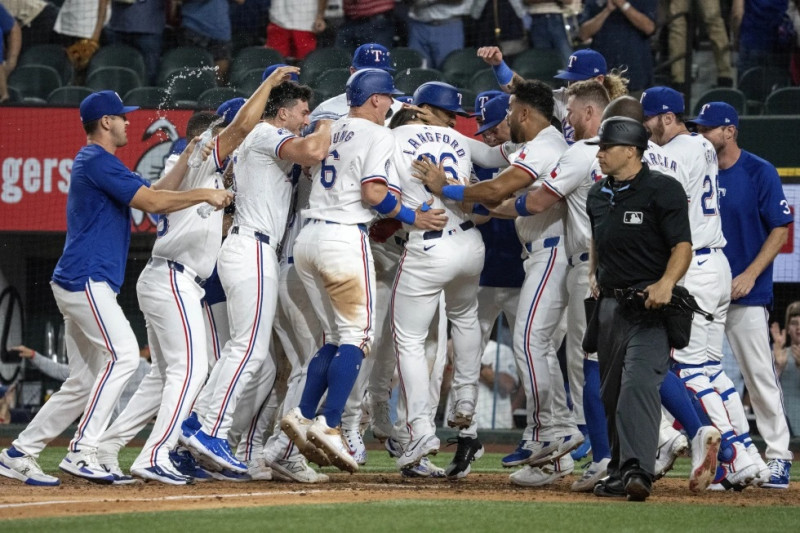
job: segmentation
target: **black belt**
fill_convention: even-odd
[[[268,245],[270,244],[270,237],[263,233],[254,230],[247,230],[247,234],[250,234],[252,232],[252,236],[259,241]],[[240,234],[240,226],[234,226],[231,230],[231,234]]]
[[[423,240],[427,240],[439,238],[443,236],[443,230],[437,231],[428,231],[423,234]],[[462,231],[466,231],[476,226],[472,221],[468,221],[459,225],[459,227]],[[456,230],[448,230],[448,235],[453,233]]]
[[[622,299],[626,298],[630,295],[637,292],[641,292],[640,290],[632,288],[619,289],[605,288],[600,288],[599,291],[602,297],[612,297],[618,299]]]
[[[151,257],[148,261],[148,264],[152,265],[160,261],[164,261],[171,270],[182,273],[188,273],[186,267],[182,264],[176,261],[169,260],[162,258]],[[202,287],[205,283],[206,280],[196,275],[195,275],[193,279],[198,285]]]

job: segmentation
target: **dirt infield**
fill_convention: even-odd
[[[271,482],[232,483],[226,482],[202,483],[186,487],[174,487],[156,483],[144,483],[126,486],[101,486],[64,475],[61,487],[45,488],[30,487],[0,476],[0,520],[9,519],[118,513],[325,503],[359,503],[403,499],[439,500],[448,499],[491,501],[530,502],[596,503],[602,501],[593,495],[572,493],[569,488],[575,476],[548,487],[525,489],[511,485],[505,474],[473,474],[460,481],[421,479],[408,480],[393,474],[356,474],[331,473],[331,483],[317,485]],[[712,493],[690,494],[687,480],[669,478],[657,482],[650,502],[740,506],[797,505],[800,500],[800,488],[796,485],[785,491],[750,488],[740,493]],[[624,499],[613,502],[624,505]]]

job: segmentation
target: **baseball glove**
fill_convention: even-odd
[[[69,46],[66,50],[69,59],[76,70],[81,71],[86,69],[92,56],[96,53],[99,48],[98,42],[88,39],[82,39]]]
[[[376,221],[369,227],[369,236],[371,240],[380,243],[384,243],[397,231],[402,227],[402,223],[398,220],[391,218],[384,218]]]

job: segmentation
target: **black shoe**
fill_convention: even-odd
[[[651,482],[648,476],[645,474],[637,472],[631,472],[625,476],[626,478],[624,488],[628,501],[645,501],[651,492]]]
[[[594,495],[599,497],[618,498],[622,498],[626,496],[625,488],[621,479],[618,477],[607,476],[596,483],[593,490]]]
[[[458,436],[457,439],[448,439],[448,445],[457,443],[457,450],[452,460],[445,469],[446,476],[450,479],[459,479],[468,475],[471,469],[471,463],[482,456],[484,452],[484,448],[480,441],[476,438]]]

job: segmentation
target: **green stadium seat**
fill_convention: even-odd
[[[214,71],[210,69],[202,69],[186,68],[173,72],[168,78],[165,87],[178,107],[195,107],[200,96],[207,90],[217,87],[216,80],[216,75]]]
[[[122,44],[111,44],[102,47],[97,51],[90,61],[87,71],[87,77],[100,68],[111,67],[124,67],[132,70],[136,72],[142,82],[150,82],[147,78],[146,68],[142,54],[139,50],[130,46]]]
[[[61,78],[58,72],[54,68],[43,65],[24,65],[16,68],[10,75],[7,80],[8,86],[16,89],[19,93],[21,97],[21,102],[30,102],[39,103],[46,102],[47,97],[56,89],[62,86]]]
[[[285,60],[278,51],[270,48],[251,46],[242,49],[234,56],[229,73],[229,78],[234,86],[236,80],[241,76],[254,69],[261,69],[263,71],[268,66],[280,63],[285,63]]]
[[[331,97],[345,92],[346,84],[350,76],[349,68],[340,68],[336,69],[331,69],[323,73],[314,81],[313,88]]]
[[[526,79],[537,79],[553,86],[556,82],[553,77],[557,74],[559,70],[564,68],[563,58],[557,51],[548,49],[529,49],[514,57],[511,63],[511,68],[522,77]]]
[[[464,87],[469,86],[470,79],[477,71],[490,68],[481,58],[477,57],[477,49],[473,48],[465,48],[460,50],[456,50],[450,53],[445,59],[440,69],[444,75],[447,82],[457,87]]]
[[[405,94],[411,96],[421,84],[431,81],[446,81],[444,74],[438,70],[422,68],[412,68],[400,71],[395,74],[394,79],[396,88]]]
[[[478,92],[467,88],[463,89],[460,88],[458,89],[462,96],[462,108],[471,113],[474,111],[474,103],[477,96]]]
[[[392,62],[396,71],[411,68],[422,68],[426,66],[426,59],[422,53],[414,49],[405,47],[397,47],[390,50]]]
[[[176,107],[174,102],[170,94],[166,89],[161,87],[146,86],[133,89],[124,95],[123,102],[127,105],[138,106],[143,108],[152,109],[171,109]]]
[[[134,70],[124,67],[103,67],[95,70],[87,76],[86,86],[96,91],[105,90],[113,90],[121,95],[126,93],[135,88],[142,86],[142,81],[139,76]]]
[[[54,90],[48,97],[47,104],[51,106],[62,107],[78,107],[83,100],[85,98],[94,92],[91,88],[80,86],[66,86]]]
[[[351,54],[344,50],[339,48],[317,48],[306,56],[301,65],[300,82],[308,85],[312,85],[317,77],[327,70],[335,68],[350,68],[352,61]]]
[[[737,88],[744,93],[747,99],[747,107],[750,114],[760,114],[764,103],[768,95],[775,90],[782,87],[790,86],[791,82],[788,69],[779,69],[772,67],[765,67],[759,66],[750,69],[743,73],[739,80]]]
[[[774,91],[766,98],[764,113],[766,115],[800,115],[800,87],[784,87]]]
[[[213,57],[209,52],[201,48],[188,46],[190,47],[179,47],[166,51],[162,57],[157,81],[157,85],[162,86],[166,86],[167,80],[174,72],[189,68],[207,68],[212,71],[215,64]]]
[[[232,86],[239,91],[249,96],[260,86],[262,82],[263,68],[254,68],[244,74],[239,76],[235,82],[231,81],[231,86]]]
[[[478,93],[490,90],[500,90],[493,70],[489,69],[484,69],[475,73],[470,80],[468,87],[473,91]]]
[[[63,46],[56,44],[41,44],[32,46],[23,50],[18,62],[17,66],[38,65],[48,66],[54,68],[59,74],[62,85],[66,85],[70,83],[73,77],[74,71]]]
[[[708,90],[701,94],[693,109],[695,117],[700,113],[702,106],[709,102],[720,101],[728,103],[736,110],[739,115],[743,115],[747,114],[747,99],[744,93],[737,89],[721,87]]]
[[[214,87],[203,92],[197,99],[197,110],[209,110],[214,111],[225,101],[238,97],[242,97],[246,98],[250,96],[232,87]]]

